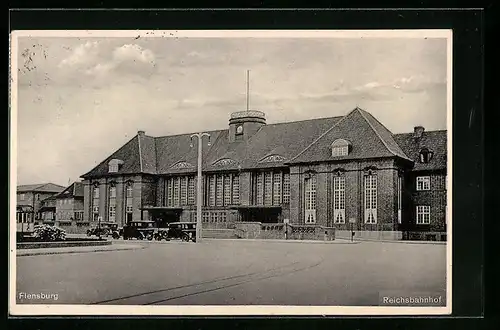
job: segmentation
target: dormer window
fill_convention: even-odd
[[[332,150],[332,157],[346,156],[349,154],[350,148],[350,143],[347,141],[343,139],[338,139],[333,142],[331,146]]]
[[[108,163],[109,167],[109,173],[114,173],[118,172],[120,168],[123,163],[123,161],[118,159],[113,159]]]
[[[421,163],[429,163],[433,157],[433,152],[427,148],[422,148],[420,151],[419,155],[419,159]]]

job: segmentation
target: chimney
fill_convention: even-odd
[[[414,137],[417,138],[421,138],[425,129],[423,126],[415,126],[414,129]]]

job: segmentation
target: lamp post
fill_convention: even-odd
[[[208,137],[208,146],[210,146],[210,134],[204,132],[200,133],[196,133],[191,135],[191,147],[193,147],[193,141],[192,143],[193,138],[198,138],[198,153],[197,176],[197,211],[196,232],[196,242],[201,242],[202,238],[202,233],[201,229],[202,225],[202,147],[203,137],[206,136]]]

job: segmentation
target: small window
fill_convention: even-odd
[[[20,194],[20,200],[23,201],[25,200],[25,194],[23,193],[24,194]]]
[[[423,163],[429,163],[433,157],[433,152],[427,148],[422,148],[420,151],[420,162]]]
[[[430,206],[426,205],[418,205],[417,208],[417,216],[416,223],[419,224],[430,224]]]
[[[425,191],[430,190],[430,177],[428,176],[420,176],[422,177],[417,177],[416,181],[417,187],[416,191]]]
[[[123,163],[123,161],[118,159],[113,159],[108,163],[109,167],[109,171],[110,173],[114,173],[118,172],[120,168]]]
[[[239,134],[243,134],[243,125],[242,127],[241,125],[237,127],[236,130],[236,134],[241,135]]]
[[[350,144],[349,142],[343,139],[338,139],[333,142],[331,146],[332,150],[332,157],[346,156],[349,154]]]

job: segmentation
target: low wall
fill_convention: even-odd
[[[31,242],[17,243],[16,246],[17,249],[27,249],[48,248],[72,247],[100,246],[112,245],[112,241],[100,240],[88,240],[84,241],[80,240],[78,241],[68,241],[46,242]]]
[[[323,240],[327,241],[335,239],[335,228],[310,225],[308,226],[301,226],[279,223],[244,222],[239,222],[235,224],[235,234],[238,238],[249,239],[278,239],[301,240]]]
[[[318,226],[312,225],[300,225],[302,226],[294,225],[287,225],[287,239],[298,240],[316,240],[331,241],[335,240],[336,236],[336,232],[335,228],[331,227]]]
[[[354,234],[354,239],[358,238],[362,239],[385,240],[402,240],[402,231],[354,231],[355,235]],[[351,231],[347,230],[336,230],[336,238],[351,239]]]
[[[68,234],[86,234],[87,230],[96,225],[94,223],[94,225],[89,222],[77,221],[44,221],[43,224],[51,225],[52,226],[56,226],[62,229]]]
[[[403,232],[402,239],[405,240],[416,240],[435,241],[447,241],[447,233],[445,232],[422,232],[406,231],[408,232]]]

